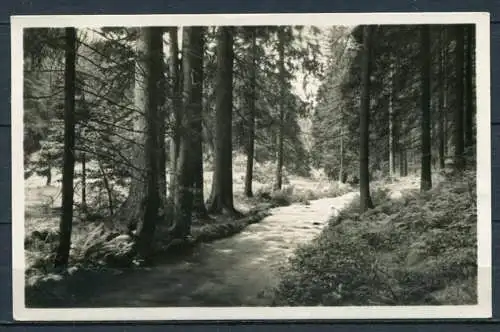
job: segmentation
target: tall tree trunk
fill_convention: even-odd
[[[285,66],[284,51],[285,45],[284,27],[278,27],[278,54],[279,58],[278,62],[279,70],[279,79],[280,99],[279,106],[279,124],[277,139],[277,162],[274,189],[279,191],[282,187],[282,178],[283,160],[284,138],[285,107],[284,103],[285,93]]]
[[[203,28],[198,27],[191,28],[190,45],[189,51],[192,58],[190,63],[191,67],[192,86],[191,87],[191,98],[193,117],[193,124],[195,131],[192,136],[193,142],[193,183],[193,212],[198,219],[210,220],[205,204],[204,195],[203,166],[203,147],[202,143],[203,119],[203,97],[202,93],[203,89],[203,67],[204,41]],[[190,77],[185,76],[184,82]]]
[[[466,71],[465,78],[466,86],[465,97],[466,101],[465,110],[464,138],[465,148],[468,154],[473,151],[469,151],[473,146],[474,142],[473,127],[474,110],[473,91],[474,87],[473,86],[473,67],[474,37],[474,25],[468,25],[466,28],[467,45],[466,48]]]
[[[439,61],[438,85],[439,93],[438,100],[439,107],[438,114],[439,117],[438,122],[438,143],[439,165],[440,170],[445,168],[445,143],[446,145],[445,136],[445,111],[446,113],[445,104],[445,100],[446,88],[445,84],[446,78],[445,68],[446,68],[445,56],[445,52],[447,51],[445,47],[440,46],[438,62]],[[440,33],[440,45],[445,45],[444,28]]]
[[[76,75],[75,71],[76,61],[76,28],[65,28],[65,57],[64,98],[64,146],[63,167],[62,190],[62,213],[59,227],[60,239],[55,258],[55,267],[65,267],[68,265],[71,240],[73,212],[74,192],[73,186],[75,158],[74,156],[75,136],[75,87]]]
[[[137,41],[137,50],[135,98],[135,107],[143,114],[138,121],[142,125],[144,149],[144,182],[145,188],[141,202],[143,209],[141,217],[137,225],[137,252],[143,258],[150,258],[156,225],[162,216],[160,216],[161,201],[159,160],[160,154],[159,138],[160,134],[160,96],[163,62],[163,33],[162,28],[154,27],[148,27],[139,29],[139,37]]]
[[[247,197],[252,197],[253,195],[252,187],[253,177],[254,152],[255,146],[255,114],[256,88],[257,55],[256,34],[256,27],[248,27],[251,34],[251,67],[249,70],[249,92],[245,94],[247,98],[248,116],[248,133],[246,149],[247,157],[244,192]]]
[[[233,47],[233,28],[225,26],[218,28],[217,35],[217,63],[216,86],[215,91],[216,97],[215,106],[216,110],[215,139],[215,154],[213,178],[211,194],[208,204],[208,209],[209,213],[220,214],[225,212],[230,214],[239,216],[240,214],[234,207],[233,199],[232,152],[232,99],[233,77],[233,60],[234,56]]]
[[[86,193],[86,188],[87,184],[86,177],[87,179],[86,168],[86,156],[85,152],[81,152],[82,175],[82,177],[81,184],[82,182],[81,194],[82,198],[81,199],[81,207],[84,212],[85,212],[87,208]]]
[[[161,173],[159,168],[160,152],[159,138],[160,134],[160,111],[163,62],[163,41],[161,28],[132,28],[137,30],[139,36],[136,45],[136,55],[134,97],[135,108],[133,124],[135,145],[131,146],[129,151],[131,163],[129,168],[131,179],[129,186],[127,200],[113,213],[113,219],[122,227],[128,228],[129,233],[139,235],[143,233],[141,241],[136,235],[137,245],[137,250],[141,246],[139,254],[147,256],[150,243],[146,243],[148,238],[153,236],[157,220],[161,220],[165,217],[161,200],[160,187],[160,181]],[[146,211],[151,214],[155,204],[158,204],[157,217],[144,220]],[[151,181],[150,176],[156,177],[155,190],[149,188]],[[154,165],[151,169],[149,153],[153,153]],[[152,193],[152,199],[147,198]],[[155,201],[158,194],[158,202]],[[154,142],[149,141],[154,138]],[[152,171],[156,172],[151,175]]]
[[[157,94],[158,92],[158,131],[157,135],[158,143],[158,154],[159,182],[160,201],[163,208],[166,206],[167,200],[167,175],[166,171],[167,163],[166,127],[166,124],[168,120],[167,103],[167,84],[164,74],[166,70],[164,59],[163,47],[160,52],[162,60],[159,65],[162,74],[159,79]],[[162,36],[162,42],[163,40],[163,34]]]
[[[343,139],[344,132],[343,127],[341,124],[340,133],[340,154],[339,152],[340,158],[339,177],[338,182],[341,183],[345,183],[344,178],[344,168],[343,164],[344,160],[344,137]]]
[[[388,107],[389,117],[389,177],[391,181],[394,177],[395,170],[394,155],[394,126],[395,128],[394,109],[393,110],[394,102],[393,103],[394,96],[394,68],[392,65],[389,69],[390,73],[389,74],[389,103]]]
[[[421,144],[421,191],[426,191],[432,189],[431,168],[431,116],[430,112],[431,106],[431,83],[430,79],[431,69],[431,57],[432,59],[430,36],[430,25],[423,25],[421,28],[421,70],[421,85],[422,89],[421,102],[422,115]]]
[[[187,27],[183,29],[182,56],[182,64],[183,108],[183,113],[181,117],[179,152],[177,166],[177,178],[178,182],[177,189],[175,196],[175,227],[172,232],[175,237],[186,238],[190,233],[191,229],[194,198],[195,172],[202,162],[195,162],[202,152],[201,147],[199,151],[194,151],[198,146],[197,141],[202,139],[193,137],[199,134],[198,124],[201,123],[202,105],[202,101],[201,97],[203,80],[202,73],[202,65],[203,57],[199,55],[203,53],[203,47],[200,43],[202,38],[202,27]],[[198,169],[198,173],[203,172],[203,169]],[[203,182],[203,176],[201,173],[201,182]]]
[[[52,163],[50,154],[49,154],[47,159],[47,167],[46,182],[46,186],[50,186],[52,181]]]
[[[370,110],[370,87],[371,65],[371,48],[373,27],[368,25],[363,27],[363,48],[361,94],[360,117],[360,191],[360,206],[361,212],[373,208],[373,203],[370,195],[369,176],[369,132]]]
[[[449,56],[448,49],[444,46],[443,55],[443,88],[444,92],[443,101],[443,132],[444,148],[444,152],[445,160],[448,156],[449,152],[449,136],[450,138],[449,129],[449,113],[448,115],[449,109],[449,85],[447,77],[448,77],[448,69],[447,65]],[[447,46],[448,36],[448,29],[445,28],[443,32],[444,36],[443,44]]]
[[[403,162],[404,168],[404,176],[408,176],[408,154],[407,150],[404,150],[403,156],[404,160],[404,164]]]
[[[109,182],[108,177],[103,166],[101,161],[99,160],[98,159],[98,164],[99,168],[103,181],[105,189],[107,193],[108,201],[108,207],[110,214],[110,216],[113,216],[114,212],[114,208],[113,199],[112,189]]]
[[[456,25],[456,78],[456,95],[457,97],[455,111],[455,130],[454,134],[455,162],[455,168],[459,171],[463,170],[464,166],[464,98],[463,100],[464,92],[464,25]]]
[[[405,173],[405,166],[404,164],[405,158],[404,156],[405,152],[402,144],[400,142],[399,149],[399,168],[400,176],[402,177],[406,176]]]
[[[180,135],[179,130],[182,113],[182,102],[180,78],[180,69],[178,35],[178,27],[171,27],[168,31],[170,44],[169,47],[169,80],[170,84],[169,88],[171,105],[172,105],[171,121],[172,134],[171,134],[169,150],[170,154],[169,158],[170,162],[169,189],[169,200],[170,204],[173,204],[177,185],[177,160],[179,153],[179,143]]]

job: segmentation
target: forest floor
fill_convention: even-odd
[[[358,192],[350,192],[339,197],[311,200],[307,204],[295,203],[289,206],[278,207],[270,210],[270,215],[258,223],[247,226],[241,233],[228,238],[198,245],[189,255],[156,261],[154,266],[125,269],[110,269],[106,271],[80,273],[59,282],[44,283],[43,287],[32,288],[27,294],[27,306],[40,307],[118,307],[189,306],[259,306],[272,305],[273,291],[279,283],[280,270],[297,248],[310,242],[320,234],[330,219],[352,201]],[[418,188],[419,183],[418,179],[410,177],[395,183],[383,185],[391,192],[391,198],[400,196],[402,190]]]

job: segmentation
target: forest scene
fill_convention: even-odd
[[[25,304],[32,308],[291,306],[353,306],[454,305],[477,304],[476,85],[475,25],[262,26],[189,26],[178,27],[24,28],[24,212]]]

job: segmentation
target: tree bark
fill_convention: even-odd
[[[215,90],[216,98],[215,148],[214,169],[211,194],[208,204],[208,209],[209,213],[216,214],[227,213],[240,216],[240,214],[234,207],[233,199],[232,176],[232,99],[233,77],[233,28],[225,26],[218,28],[217,35],[217,63],[216,86]]]
[[[285,106],[284,102],[285,94],[285,67],[284,50],[285,44],[284,27],[278,27],[278,53],[279,58],[278,62],[279,70],[279,85],[280,92],[279,113],[279,124],[277,139],[277,156],[276,154],[277,162],[274,189],[275,190],[281,190],[282,186],[283,153],[284,145],[284,126]]]
[[[247,95],[248,119],[248,133],[246,151],[247,157],[245,181],[245,185],[244,190],[246,197],[253,197],[253,192],[252,188],[253,176],[254,152],[255,148],[255,114],[256,88],[257,55],[256,34],[256,27],[248,27],[251,35],[251,67],[249,70],[249,92],[245,94]]]
[[[360,208],[363,212],[374,207],[370,194],[369,177],[369,132],[370,110],[370,87],[371,65],[371,43],[373,27],[368,25],[363,27],[363,47],[361,92],[360,117],[360,191]]]
[[[173,232],[174,237],[184,238],[190,234],[195,194],[195,190],[194,185],[199,184],[201,176],[201,183],[203,183],[202,154],[201,146],[197,145],[201,142],[201,135],[199,138],[193,137],[200,134],[202,106],[202,99],[201,97],[203,80],[202,71],[203,60],[202,27],[185,27],[183,31],[182,59],[183,112],[181,119],[179,151],[177,167],[177,178],[178,182],[177,189],[175,196],[175,217],[176,223]],[[198,175],[198,179],[195,178],[195,172]],[[199,152],[195,150],[199,148]]]
[[[430,112],[431,108],[431,83],[430,79],[431,69],[431,63],[432,53],[431,55],[430,29],[430,25],[423,25],[421,28],[421,80],[422,93],[421,98],[422,119],[421,138],[421,183],[420,187],[421,191],[426,191],[432,189],[431,166],[431,116]]]
[[[457,97],[455,111],[455,130],[454,134],[455,162],[454,162],[456,170],[460,171],[464,169],[465,164],[464,159],[464,82],[464,25],[457,25],[455,29],[456,37],[456,95]]]
[[[159,167],[160,147],[159,141],[160,129],[160,93],[163,63],[162,49],[163,49],[162,29],[157,27],[139,28],[139,37],[137,41],[137,51],[135,96],[135,105],[141,115],[138,120],[142,128],[142,140],[144,148],[144,182],[145,188],[141,202],[142,214],[137,226],[137,251],[141,257],[147,259],[151,253],[155,229],[162,216],[159,211],[162,206],[160,188],[160,171]]]
[[[76,28],[65,28],[65,60],[64,93],[64,145],[63,168],[62,191],[62,212],[59,227],[60,237],[60,241],[57,249],[55,261],[55,267],[65,267],[68,265],[71,240],[73,214],[74,192],[73,188],[75,159],[74,155],[75,137],[75,100],[76,74],[75,70],[76,64]]]
[[[197,219],[204,220],[211,220],[205,205],[204,194],[203,165],[203,147],[202,143],[203,133],[202,135],[203,127],[203,94],[203,67],[204,41],[203,28],[191,28],[190,46],[191,62],[191,72],[190,77],[185,76],[184,83],[188,79],[192,79],[191,91],[193,118],[194,132],[192,136],[193,142],[193,146],[192,150],[193,156],[193,191],[193,212]]]

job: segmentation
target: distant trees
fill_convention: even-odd
[[[366,51],[365,26],[359,26],[342,34],[342,29],[332,29],[329,40],[331,50],[327,72],[318,90],[317,101],[313,118],[314,142],[313,154],[317,165],[324,168],[327,173],[341,180],[341,172],[347,172],[346,176],[353,178],[359,171],[360,179],[360,190],[366,191],[361,177],[366,177],[365,159],[368,158],[369,179],[384,179],[416,173],[421,176],[421,190],[429,190],[432,186],[433,164],[438,169],[445,169],[445,160],[452,157],[456,169],[465,169],[465,157],[474,159],[474,143],[470,143],[474,130],[474,85],[474,35],[472,26],[458,25],[426,26],[381,26],[372,26],[375,40],[370,55],[371,74],[368,81],[366,74]],[[365,110],[369,104],[369,127],[366,126],[366,117],[358,110]],[[369,83],[369,102],[366,101],[365,81]],[[363,194],[361,200],[367,200]],[[368,140],[368,148],[364,145]],[[368,127],[368,133],[363,132]]]

